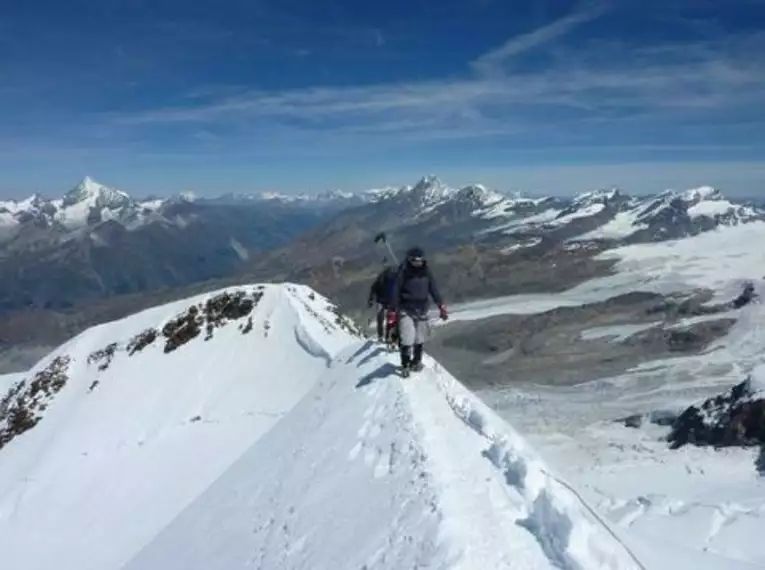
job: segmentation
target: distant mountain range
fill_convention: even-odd
[[[253,255],[287,243],[297,235],[330,217],[338,207],[329,203],[318,206],[269,200],[236,204],[196,199],[188,194],[165,199],[137,200],[125,192],[86,178],[61,198],[49,199],[37,195],[22,201],[0,201],[0,312],[32,308],[67,309],[82,302],[106,298],[115,295],[177,287],[229,275]]]
[[[570,249],[584,246],[602,248],[623,244],[676,239],[720,227],[765,219],[765,210],[751,204],[731,202],[718,190],[708,187],[679,191],[667,191],[657,195],[633,197],[618,189],[599,190],[567,197],[530,197],[519,194],[507,195],[477,184],[458,189],[449,187],[433,176],[427,176],[414,185],[358,194],[353,206],[344,209],[325,223],[298,237],[296,241],[285,246],[287,252],[280,250],[265,255],[274,259],[287,258],[294,263],[316,264],[333,256],[348,258],[362,257],[371,252],[371,239],[381,231],[389,232],[399,244],[421,242],[436,250],[466,244],[479,244],[510,254],[525,248],[533,248],[537,251],[561,247]]]
[[[423,245],[452,299],[564,288],[608,269],[608,265],[593,259],[595,253],[618,245],[676,239],[725,226],[765,220],[765,210],[752,203],[729,200],[717,189],[707,187],[634,197],[619,189],[598,190],[567,197],[537,197],[503,193],[479,184],[456,189],[429,175],[414,184],[352,193],[338,191],[311,195],[288,196],[273,192],[200,198],[187,194],[165,198],[140,199],[87,178],[60,198],[31,197],[25,200],[0,202],[0,316],[14,314],[13,327],[0,327],[0,345],[12,343],[21,329],[28,340],[30,327],[22,324],[27,312],[53,311],[58,326],[61,311],[68,311],[66,332],[91,324],[101,316],[120,317],[124,311],[107,307],[113,298],[133,294],[127,310],[133,312],[159,294],[165,300],[176,291],[203,282],[226,280],[288,280],[306,283],[345,304],[359,303],[387,250],[374,242],[374,236],[385,231],[395,254],[400,257],[409,244]]]

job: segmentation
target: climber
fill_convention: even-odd
[[[754,289],[754,284],[750,282],[747,282],[744,287],[743,291],[737,298],[733,300],[732,304],[734,308],[738,309],[745,306],[758,297]]]
[[[400,265],[391,297],[390,322],[398,325],[402,374],[407,376],[410,370],[418,371],[422,369],[423,346],[429,335],[428,311],[430,297],[437,304],[442,321],[448,319],[447,310],[439,291],[434,277],[428,266],[423,250],[419,247],[413,247],[407,252],[405,261]]]
[[[377,304],[376,324],[378,341],[388,343],[392,342],[392,328],[387,317],[390,307],[390,296],[392,292],[397,272],[395,268],[391,265],[386,265],[384,269],[378,275],[372,284],[369,291],[368,304],[370,308]]]

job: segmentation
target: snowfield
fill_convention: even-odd
[[[605,251],[595,259],[615,259],[616,263],[612,275],[587,281],[559,294],[519,294],[452,305],[452,320],[477,320],[503,314],[534,314],[560,307],[592,303],[635,291],[647,291],[665,294],[687,294],[706,288],[714,293],[708,304],[732,301],[741,291],[743,283],[750,281],[754,283],[756,290],[761,291],[765,285],[765,250],[761,245],[765,240],[765,222],[752,222],[735,226],[725,226],[694,236],[670,241],[622,246]]]
[[[692,290],[705,288],[715,291],[716,295],[710,302],[722,302],[730,300],[741,292],[742,282],[749,280],[760,286],[765,282],[765,252],[760,245],[765,239],[765,222],[751,222],[735,226],[724,226],[692,237],[657,243],[629,245],[606,251],[598,256],[602,259],[618,259],[615,275],[590,281],[571,291],[572,294],[598,289],[655,291],[661,293]]]

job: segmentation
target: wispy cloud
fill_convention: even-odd
[[[383,30],[377,29],[373,29],[371,32],[372,40],[373,44],[377,47],[382,47],[386,44],[386,40],[385,36],[382,31]]]
[[[553,41],[569,33],[578,27],[603,15],[608,9],[608,5],[604,0],[600,0],[582,5],[569,14],[531,31],[510,38],[506,42],[483,55],[473,62],[474,68],[481,72],[494,72],[510,59],[530,50]]]
[[[509,66],[501,75],[469,72],[463,77],[423,81],[340,87],[330,86],[277,91],[238,90],[234,94],[213,90],[201,100],[187,100],[184,105],[117,115],[112,122],[129,127],[150,127],[154,125],[188,125],[195,130],[212,127],[220,134],[228,129],[267,132],[311,133],[371,137],[375,135],[393,140],[462,138],[556,134],[578,140],[585,122],[599,122],[601,130],[623,128],[624,132],[647,133],[652,129],[676,134],[689,125],[745,124],[757,120],[765,94],[765,33],[741,33],[682,43],[630,44],[620,40],[581,42],[562,51],[544,68],[519,70]],[[591,4],[563,18],[522,36],[516,36],[477,60],[493,67],[531,49],[547,49],[553,40],[603,13],[605,4]]]

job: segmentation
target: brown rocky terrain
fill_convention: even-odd
[[[475,321],[463,321],[436,328],[429,350],[446,368],[473,389],[483,389],[521,382],[566,385],[617,375],[648,360],[695,353],[702,350],[712,341],[726,334],[735,321],[731,318],[712,319],[683,326],[682,318],[698,312],[692,308],[700,306],[701,298],[679,301],[669,300],[658,294],[636,292],[581,306],[563,307],[533,315],[502,315]],[[597,334],[598,327],[615,327]],[[717,307],[721,313],[726,307]]]
[[[80,332],[93,325],[118,319],[149,307],[224,287],[264,281],[288,281],[309,285],[341,306],[346,314],[361,321],[366,319],[366,302],[369,286],[380,269],[381,252],[379,248],[370,260],[342,263],[332,258],[308,268],[293,265],[267,266],[230,278],[207,281],[190,286],[147,293],[123,295],[82,305],[68,310],[34,309],[9,313],[0,320],[0,373],[25,370],[50,350]],[[588,279],[609,273],[614,262],[593,260],[593,250],[553,248],[544,253],[524,250],[507,255],[487,247],[461,246],[450,250],[429,252],[429,260],[439,280],[439,284],[450,304],[473,299],[484,299],[515,293],[560,292]]]

